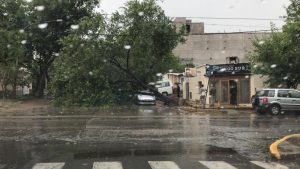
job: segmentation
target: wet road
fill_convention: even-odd
[[[1,114],[0,119],[0,169],[22,169],[41,168],[38,163],[63,163],[63,169],[85,169],[100,168],[107,165],[118,169],[118,165],[122,165],[124,169],[156,169],[165,168],[196,169],[207,168],[218,163],[209,164],[213,161],[221,161],[221,168],[228,164],[232,167],[242,169],[246,168],[259,169],[259,164],[251,161],[258,161],[267,163],[278,162],[271,158],[268,152],[268,146],[277,139],[286,135],[300,132],[300,115],[291,113],[280,116],[260,115],[247,111],[224,110],[212,112],[186,113],[179,109],[147,107],[136,107],[130,109],[108,110],[104,112],[93,112],[75,113],[71,111],[50,111],[42,113],[18,115]],[[278,163],[293,169],[300,168],[299,156],[288,156]],[[115,162],[106,164],[102,163],[98,166],[96,162]]]

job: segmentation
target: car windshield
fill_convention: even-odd
[[[300,168],[299,121],[300,101],[300,0],[0,0],[0,169],[177,169],[195,169],[206,168],[210,169],[269,168]],[[281,138],[289,139],[277,142]]]

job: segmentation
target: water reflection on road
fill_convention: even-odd
[[[268,150],[268,145],[274,140],[283,135],[299,132],[300,128],[299,119],[298,115],[294,114],[282,116],[256,115],[250,112],[238,112],[236,111],[200,113],[188,114],[176,109],[144,107],[140,107],[135,109],[102,112],[87,114],[49,114],[49,116],[2,116],[0,119],[0,164],[9,166],[12,168],[29,168],[37,162],[46,161],[83,161],[89,165],[88,160],[105,159],[118,160],[131,159],[134,161],[138,159],[158,159],[179,160],[187,166],[191,165],[198,160],[214,160],[243,161],[269,159]],[[296,161],[295,166],[299,165]]]

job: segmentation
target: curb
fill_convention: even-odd
[[[293,135],[288,135],[284,137],[283,138],[278,140],[271,144],[269,148],[270,152],[276,159],[280,160],[281,158],[281,157],[280,153],[278,149],[278,145],[287,140],[287,139],[294,138],[300,138],[300,134],[291,134]]]

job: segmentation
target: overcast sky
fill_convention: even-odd
[[[230,18],[278,18],[282,16],[286,15],[285,7],[289,5],[289,0],[164,0],[158,4],[164,9],[167,16],[174,17],[207,17]],[[283,21],[279,20],[262,20],[229,20],[221,19],[223,20],[212,19],[190,18],[194,22],[205,22],[205,32],[223,32],[244,31],[265,30],[270,29],[270,24],[271,22],[275,23],[277,27],[281,28]],[[112,13],[117,10],[128,0],[101,0],[101,9],[106,13]]]

